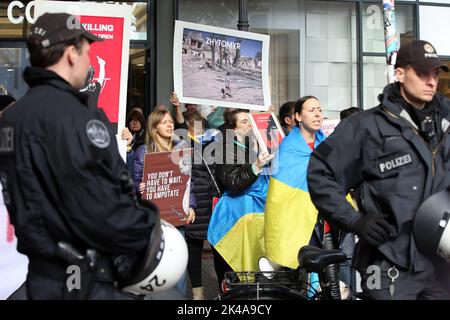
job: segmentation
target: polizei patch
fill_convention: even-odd
[[[110,144],[110,137],[109,133],[105,124],[98,120],[94,119],[90,120],[89,120],[86,126],[86,132],[89,139],[93,144],[99,148],[107,148]]]
[[[383,173],[387,171],[401,167],[406,165],[412,163],[412,158],[410,154],[405,154],[407,155],[402,155],[389,160],[387,160],[378,164],[380,172]]]

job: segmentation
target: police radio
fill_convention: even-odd
[[[426,116],[424,120],[421,123],[421,130],[423,134],[429,143],[433,146],[435,146],[437,141],[436,140],[436,132],[435,123],[432,118],[433,117],[427,116]]]

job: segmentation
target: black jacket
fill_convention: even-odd
[[[55,73],[48,70],[30,67],[25,70],[24,77],[31,88],[24,97],[5,113],[1,121],[1,133],[9,133],[10,141],[0,140],[0,172],[4,198],[18,237],[18,250],[26,255],[48,258],[55,258],[57,241],[66,241],[82,251],[90,247],[106,254],[133,253],[146,248],[155,220],[158,216],[154,209],[139,207],[133,197],[133,191],[127,193],[127,180],[121,179],[121,174],[128,171],[118,152],[115,136],[102,110],[87,109],[86,96],[77,92],[64,80]]]
[[[193,162],[191,174],[192,187],[191,191],[195,194],[196,202],[196,210],[195,208],[196,217],[194,223],[185,225],[186,234],[193,238],[202,239],[206,239],[208,227],[212,211],[212,200],[214,196],[218,196],[218,192],[214,184],[212,176],[214,177],[215,171],[214,153],[208,151],[214,149],[214,142],[209,142],[202,145],[190,139],[193,150]],[[207,164],[211,173],[208,172]]]
[[[239,194],[254,183],[257,179],[259,177],[253,173],[252,164],[256,158],[256,154],[253,150],[251,144],[247,143],[245,144],[245,148],[237,144],[235,139],[224,139],[222,145],[223,149],[218,151],[222,153],[221,162],[216,164],[216,178],[222,191],[225,190],[232,194]]]
[[[380,100],[381,104],[377,107],[355,115],[342,121],[331,136],[326,139],[312,154],[308,169],[308,186],[311,197],[316,207],[329,221],[346,230],[350,230],[353,224],[362,214],[381,215],[396,228],[396,235],[378,248],[379,252],[393,262],[402,267],[412,267],[417,271],[427,268],[429,261],[417,251],[412,231],[412,224],[415,213],[422,202],[431,195],[450,186],[450,140],[448,136],[450,125],[450,104],[447,98],[436,95],[431,103],[436,104],[439,111],[438,125],[442,128],[442,138],[434,150],[421,136],[417,126],[406,111],[404,103],[400,96],[398,84],[386,86]],[[360,213],[356,212],[345,199],[346,193],[360,185],[360,194],[358,202]],[[369,249],[364,241],[360,241],[360,249],[366,246],[361,252],[367,255]]]

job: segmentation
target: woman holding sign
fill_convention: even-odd
[[[208,230],[208,240],[213,247],[214,262],[219,284],[221,286],[225,271],[256,271],[258,258],[263,255],[264,245],[264,207],[268,183],[268,176],[262,173],[265,166],[272,160],[273,156],[266,152],[255,154],[251,126],[248,111],[238,109],[229,113],[225,120],[225,133],[223,141],[223,155],[221,163],[216,163],[216,178],[220,187],[224,191],[212,214]]]
[[[176,142],[173,140],[174,134],[174,121],[170,114],[167,110],[155,110],[148,116],[147,129],[145,137],[145,144],[140,146],[136,151],[134,163],[133,180],[140,197],[144,192],[146,183],[142,182],[143,178],[144,161],[146,153],[151,153],[172,151],[175,149],[182,149],[184,141]],[[189,195],[189,205],[188,214],[181,220],[188,224],[193,223],[195,219],[195,213],[196,203],[194,193],[191,191]],[[184,276],[176,287],[186,296],[186,279]],[[182,226],[177,228],[184,234],[184,227]]]

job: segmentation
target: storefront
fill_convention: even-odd
[[[28,89],[22,77],[23,70],[28,64],[26,45],[24,37],[32,24],[34,15],[34,1],[0,1],[0,90],[5,90],[16,98],[20,98]],[[155,63],[151,64],[152,32],[155,28],[151,26],[151,15],[152,9],[150,1],[121,1],[120,4],[132,6],[132,12],[130,40],[127,103],[127,107],[141,107],[149,113],[150,106],[155,104],[155,96],[151,94],[155,78],[150,75]]]
[[[287,0],[210,1],[204,0],[178,0],[178,19],[187,21],[237,29],[240,11],[242,20],[248,22],[249,31],[271,35],[270,52],[270,78],[272,102],[277,109],[284,101],[293,100],[303,95],[316,95],[321,101],[329,118],[337,117],[340,110],[354,105],[367,109],[377,104],[377,97],[387,81],[384,75],[386,61],[385,52],[382,1],[333,1]],[[427,1],[396,1],[397,30],[401,43],[412,38],[426,39],[434,44],[442,58],[450,65],[450,47],[448,43],[446,33],[450,28],[448,17],[450,13],[450,0],[441,0],[434,4]],[[450,79],[447,73],[441,75],[439,91],[450,97]]]
[[[156,103],[169,104],[169,95],[173,87],[172,51],[173,43],[173,23],[175,19],[204,24],[267,34],[271,36],[270,51],[270,81],[272,102],[276,109],[284,102],[307,94],[316,96],[321,100],[327,117],[335,118],[340,110],[352,106],[357,106],[367,109],[377,104],[377,97],[386,83],[385,68],[383,14],[381,1],[258,0],[160,0],[143,1],[118,1],[133,7],[132,31],[131,38],[127,106],[142,106],[147,114]],[[23,37],[30,24],[28,17],[33,15],[28,1],[13,1],[17,4],[11,9],[11,1],[0,3],[0,85],[18,98],[26,91],[21,75],[27,63],[25,43]],[[450,64],[450,47],[446,34],[450,27],[447,17],[450,16],[450,0],[420,1],[396,1],[397,28],[401,43],[412,38],[426,39],[434,44],[442,58]],[[450,97],[450,77],[446,74],[441,75],[439,91]]]

